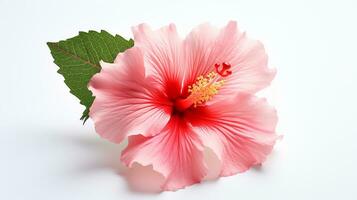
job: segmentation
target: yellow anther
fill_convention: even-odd
[[[196,107],[210,100],[213,96],[217,94],[219,90],[223,85],[225,81],[224,78],[232,74],[232,70],[228,70],[232,67],[229,63],[225,63],[219,64],[214,64],[215,70],[204,76],[197,77],[196,82],[188,87],[188,91],[189,95],[185,98],[177,98],[174,103],[174,107],[176,111],[183,112],[191,107],[191,106]]]
[[[196,82],[190,86],[188,86],[188,92],[190,93],[190,97],[193,102],[194,108],[195,106],[203,104],[211,99],[212,99],[213,96],[217,94],[219,89],[223,86],[224,82],[224,80],[219,80],[218,82],[219,77],[217,73],[215,72],[211,72],[205,76],[201,76],[197,77]]]

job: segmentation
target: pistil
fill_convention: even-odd
[[[204,104],[213,98],[213,96],[217,94],[219,90],[223,85],[225,81],[223,78],[228,76],[232,74],[232,71],[230,71],[231,65],[226,63],[220,64],[215,64],[215,70],[204,76],[197,77],[196,82],[188,87],[189,96],[184,99],[177,99],[175,103],[175,108],[181,112],[191,107],[191,106],[196,107]]]

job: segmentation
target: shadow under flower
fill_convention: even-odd
[[[119,175],[126,180],[129,190],[135,193],[157,194],[162,191],[160,186],[164,183],[165,179],[161,174],[153,170],[152,165],[145,166],[135,163],[129,168],[123,165],[120,161],[120,154],[127,144],[127,140],[119,144],[114,144],[107,141],[96,136],[94,137],[88,133],[84,133],[62,134],[52,132],[51,134],[46,134],[48,142],[55,148],[60,148],[73,149],[73,154],[68,156],[68,160],[76,160],[75,166],[71,166],[65,169],[65,175],[66,175],[72,178],[78,176],[85,175],[104,170],[109,170]]]
[[[51,134],[46,134],[54,148],[68,148],[73,149],[74,154],[69,156],[71,160],[79,158],[81,160],[75,162],[75,166],[71,166],[68,172],[67,168],[65,173],[71,177],[86,175],[103,170],[109,170],[123,178],[126,182],[129,190],[134,193],[140,193],[156,195],[162,192],[161,185],[165,182],[165,178],[159,173],[154,171],[152,165],[147,166],[143,166],[135,162],[131,168],[124,166],[120,161],[120,155],[127,145],[127,140],[119,144],[114,144],[94,134],[86,133],[68,133],[64,134],[51,132]],[[218,179],[221,167],[219,160],[215,153],[206,147],[204,154],[204,158],[208,168],[208,174],[202,181],[202,185],[215,184]],[[254,172],[263,173],[265,168],[261,165],[257,165],[250,168]],[[274,156],[274,152],[269,156]]]
[[[76,166],[69,171],[70,176],[86,174],[96,172],[102,170],[109,170],[126,180],[129,191],[136,193],[142,193],[155,195],[163,191],[160,186],[165,183],[165,178],[159,173],[153,170],[153,166],[143,166],[135,162],[131,168],[124,166],[120,161],[120,155],[122,151],[127,145],[127,141],[125,141],[120,144],[114,144],[100,138],[96,134],[95,136],[87,133],[75,134],[77,133],[69,134],[58,134],[54,133],[50,135],[55,139],[57,144],[60,143],[62,147],[67,148],[74,148],[82,152],[78,154],[72,155],[72,159],[78,156],[81,156],[81,162],[76,162]],[[219,160],[215,153],[211,150],[207,148],[204,153],[204,157],[208,168],[208,174],[202,181],[203,185],[212,184],[216,183],[218,179],[221,167]],[[252,171],[262,173],[264,170],[261,164],[252,167]]]

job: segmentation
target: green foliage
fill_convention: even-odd
[[[118,53],[130,48],[134,45],[133,39],[127,40],[118,35],[114,36],[103,30],[100,32],[93,31],[85,32],[79,32],[79,35],[69,39],[56,42],[48,42],[47,44],[51,51],[51,53],[54,59],[54,63],[59,67],[58,73],[63,75],[65,84],[70,88],[70,92],[80,100],[80,103],[86,107],[81,118],[85,122],[89,117],[89,110],[95,97],[91,94],[93,93],[88,89],[88,84],[92,76],[100,71],[101,69],[99,62],[102,60],[106,62],[113,62]]]

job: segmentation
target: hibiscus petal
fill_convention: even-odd
[[[218,29],[207,24],[206,25],[202,25],[192,31],[185,40],[184,44],[186,52],[186,57],[189,73],[187,76],[187,84],[192,84],[197,76],[206,74],[214,70],[214,64],[226,62],[232,65],[233,74],[227,77],[225,86],[219,92],[223,95],[236,94],[236,92],[243,92],[254,93],[269,85],[275,75],[275,70],[267,68],[268,60],[267,55],[261,42],[247,38],[245,33],[239,31],[236,22],[232,21],[219,31]]]
[[[188,66],[188,71],[186,75],[186,83],[190,84],[195,81],[198,76],[206,74],[213,70],[213,66],[217,59],[211,55],[212,50],[215,45],[215,41],[219,33],[219,30],[207,23],[200,25],[192,30],[190,34],[186,38],[183,43],[185,55],[186,66]]]
[[[102,70],[91,79],[90,84],[90,88],[94,95],[96,97],[90,110],[90,116],[94,121],[96,130],[101,136],[115,142],[121,142],[125,136],[135,134],[142,134],[147,135],[158,132],[165,126],[169,119],[170,112],[169,102],[164,98],[159,96],[159,94],[153,86],[155,84],[148,84],[149,81],[145,78],[145,69],[143,63],[143,56],[141,52],[138,48],[134,47],[121,54],[119,54],[114,64],[101,62]]]
[[[162,187],[165,190],[176,190],[192,184],[200,182],[206,174],[206,168],[203,159],[203,146],[196,133],[194,133],[188,125],[181,117],[173,116],[164,130],[155,136],[148,137],[137,135],[139,136],[130,136],[128,147],[123,151],[121,159],[127,166],[131,166],[136,162],[145,166],[152,165],[154,170],[162,174],[166,179]]]
[[[143,52],[145,59],[145,65],[148,76],[150,76],[162,85],[170,97],[175,98],[180,94],[184,71],[183,67],[182,46],[182,41],[177,33],[175,25],[171,24],[158,30],[153,31],[146,24],[142,24],[132,29],[134,35],[135,45],[136,46],[143,50]]]
[[[194,127],[194,131],[198,133],[205,146],[211,148],[222,162],[221,176],[226,176],[245,171],[252,166],[263,162],[271,151],[276,141],[279,137],[275,134],[275,129],[277,121],[277,117],[275,109],[269,106],[264,99],[260,99],[249,94],[241,93],[232,100],[221,101],[209,106],[198,108],[198,111],[188,113],[187,117],[191,122]]]

